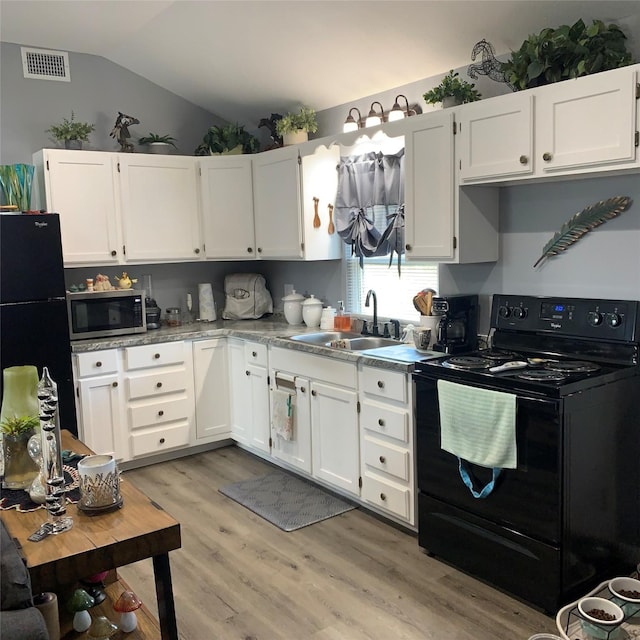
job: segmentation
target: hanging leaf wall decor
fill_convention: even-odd
[[[619,215],[631,206],[632,200],[626,196],[616,196],[589,206],[569,219],[544,247],[542,256],[533,264],[534,268],[544,260],[565,250],[592,229]]]

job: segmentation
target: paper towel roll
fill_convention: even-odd
[[[201,283],[198,285],[199,297],[199,318],[203,321],[216,321],[216,313],[212,289],[212,285],[209,283]]]
[[[40,611],[45,621],[50,640],[60,640],[60,627],[58,605],[57,597],[55,593],[50,592],[46,592],[34,596],[34,604]]]

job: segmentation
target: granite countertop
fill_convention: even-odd
[[[422,353],[415,350],[412,345],[399,343],[390,347],[358,351],[344,350],[290,340],[290,336],[320,332],[319,328],[310,329],[303,325],[291,325],[275,317],[255,320],[218,320],[214,322],[197,322],[176,327],[163,326],[156,330],[149,330],[145,333],[96,339],[76,340],[71,342],[72,353],[83,353],[106,349],[121,348],[185,340],[198,340],[219,337],[236,337],[287,349],[291,349],[351,362],[360,362],[367,365],[402,371],[412,371],[416,361],[441,356],[441,353],[433,352]]]

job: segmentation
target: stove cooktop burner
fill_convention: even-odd
[[[549,361],[544,364],[544,368],[550,371],[569,373],[591,373],[600,370],[600,366],[590,362],[575,360],[569,360],[567,361]]]
[[[553,382],[560,382],[566,379],[568,376],[562,372],[543,369],[532,369],[517,374],[517,378],[530,381]]]
[[[444,366],[456,369],[471,370],[482,370],[487,369],[494,363],[490,360],[482,357],[470,356],[456,356],[448,359],[442,363]]]
[[[502,362],[510,360],[519,360],[523,358],[517,353],[510,351],[499,350],[491,348],[483,351],[479,352],[478,357],[485,358],[491,360],[494,364],[498,362]]]

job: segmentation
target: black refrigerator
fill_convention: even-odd
[[[0,214],[0,370],[16,365],[35,365],[41,377],[43,366],[47,366],[52,377],[58,386],[60,426],[77,435],[77,428],[64,274],[59,216],[55,214],[32,215],[24,214]],[[0,392],[4,389],[0,374]]]

